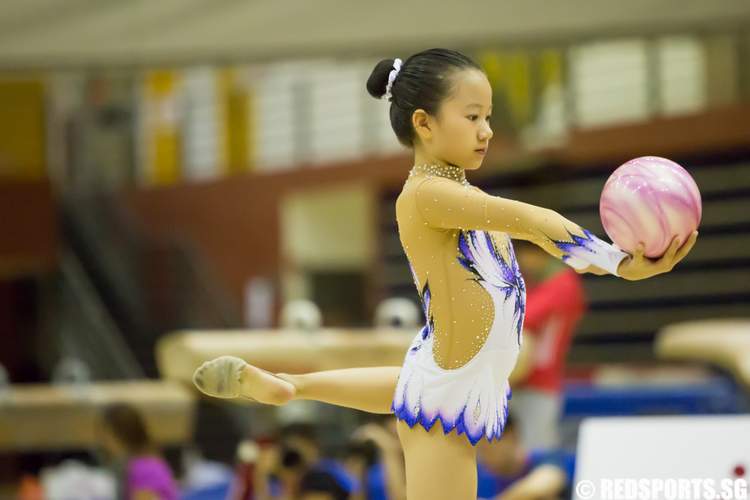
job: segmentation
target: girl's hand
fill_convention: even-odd
[[[675,265],[687,255],[694,245],[698,235],[698,231],[694,231],[685,243],[681,247],[678,236],[673,239],[668,249],[663,256],[657,259],[648,258],[644,256],[644,244],[640,243],[634,255],[624,259],[618,267],[617,271],[620,277],[627,280],[633,281],[645,279],[653,276],[671,271]]]

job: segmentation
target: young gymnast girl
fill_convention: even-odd
[[[639,280],[668,271],[690,251],[697,237],[697,231],[681,246],[675,237],[667,253],[657,260],[645,258],[641,247],[632,256],[605,242],[552,210],[490,195],[469,184],[464,171],[480,168],[493,133],[490,126],[492,90],[482,69],[468,57],[452,50],[432,49],[411,56],[405,62],[392,58],[378,62],[366,84],[370,95],[390,101],[390,122],[399,141],[414,151],[414,165],[396,202],[396,215],[400,237],[427,320],[411,344],[401,367],[355,368],[297,375],[269,373],[232,356],[223,356],[203,364],[194,374],[195,385],[206,394],[223,398],[242,397],[277,406],[295,399],[314,400],[370,412],[395,414],[406,463],[407,497],[411,500],[459,500],[476,498],[476,444],[480,439],[495,440],[501,437],[511,392],[507,381],[521,347],[526,290],[513,251],[511,239],[527,239],[580,272],[615,275],[628,280]]]

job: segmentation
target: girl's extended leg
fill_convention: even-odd
[[[470,444],[466,436],[459,436],[454,431],[445,436],[440,420],[436,422],[429,432],[420,426],[410,427],[399,419],[398,424],[398,433],[405,454],[407,499],[412,500],[475,500],[477,493],[477,479],[476,448]]]
[[[313,400],[373,413],[390,413],[392,400],[401,367],[379,367],[332,370],[299,375],[287,374],[273,374],[231,356],[223,356],[205,363],[196,370],[193,379],[196,386],[203,392],[214,397],[229,398],[249,398],[265,404],[282,405],[296,399]]]
[[[313,400],[368,412],[386,414],[391,413],[391,405],[401,367],[369,367],[324,371],[301,375],[277,374],[278,377],[291,383],[295,388],[295,395],[292,399],[300,399]]]

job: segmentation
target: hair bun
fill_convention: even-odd
[[[392,59],[384,59],[377,63],[367,81],[367,89],[370,95],[379,99],[385,94],[390,72],[393,70],[395,59],[391,58]]]

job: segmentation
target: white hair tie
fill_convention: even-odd
[[[381,99],[390,100],[392,96],[391,91],[394,81],[400,70],[402,65],[402,60],[398,58],[394,59],[393,67],[394,69],[390,71],[387,84],[385,93]]]

